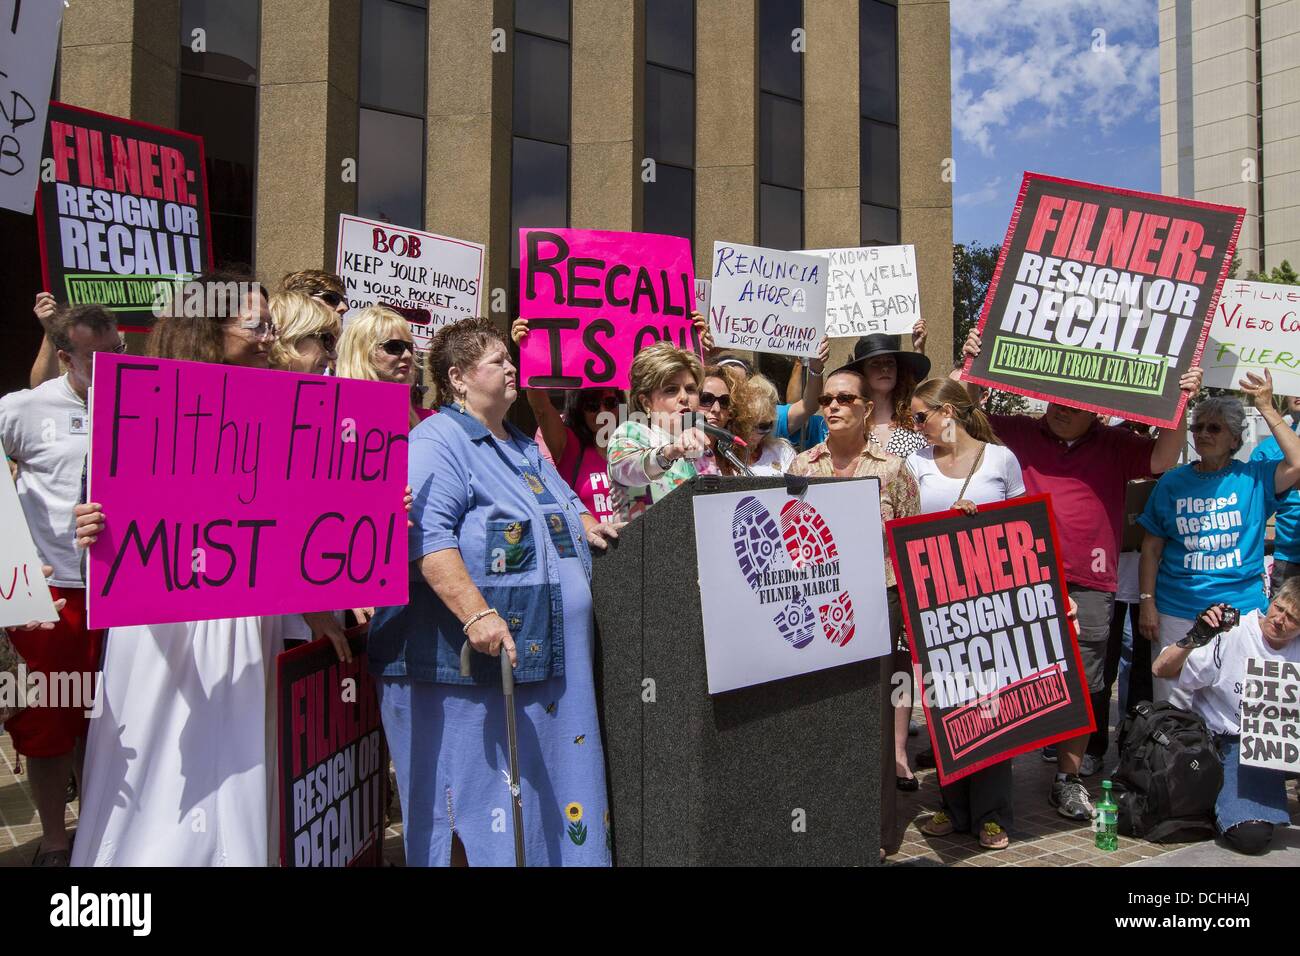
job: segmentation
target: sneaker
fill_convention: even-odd
[[[1085,754],[1081,761],[1079,776],[1085,778],[1093,776],[1101,770],[1103,762],[1101,758],[1098,758],[1090,754]]]
[[[1048,763],[1057,763],[1057,745],[1049,745],[1051,746],[1044,747],[1041,752],[1042,760]]]
[[[999,850],[1005,848],[1009,845],[1009,837],[1005,830],[996,822],[991,821],[984,824],[979,835],[979,841],[982,848],[992,850]]]
[[[1087,821],[1092,819],[1094,812],[1087,789],[1079,777],[1074,775],[1054,780],[1049,797],[1050,803],[1058,809],[1058,813],[1064,817],[1078,821]]]
[[[952,819],[945,811],[939,810],[931,818],[919,827],[922,833],[931,836],[945,836],[952,833],[955,828]]]

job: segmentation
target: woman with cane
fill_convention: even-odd
[[[439,330],[428,356],[442,412],[421,423],[411,434],[410,473],[414,491],[411,594],[408,606],[379,609],[371,624],[368,652],[402,800],[407,865],[450,865],[457,841],[473,867],[513,864],[509,733],[501,693],[501,654],[512,666],[524,854],[532,865],[609,865],[610,847],[604,767],[595,698],[589,548],[606,548],[616,528],[596,522],[531,439],[504,420],[519,391],[503,335],[488,320],[468,319]],[[462,650],[471,645],[467,675],[461,675]]]

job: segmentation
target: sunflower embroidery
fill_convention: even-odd
[[[582,804],[575,802],[570,802],[564,809],[565,816],[569,823],[567,833],[574,844],[580,846],[584,844],[587,836],[587,827],[582,823],[583,811]]]

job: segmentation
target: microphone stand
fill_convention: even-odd
[[[733,440],[715,437],[714,448],[715,452],[726,460],[746,477],[756,477],[751,469],[736,456],[733,450],[734,445]]]

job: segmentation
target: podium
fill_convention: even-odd
[[[615,862],[618,866],[711,865],[878,865],[880,834],[883,701],[880,660],[868,660],[712,696],[708,692],[694,528],[694,499],[700,495],[786,487],[785,479],[700,476],[680,487],[622,530],[619,541],[594,561],[592,590],[599,642],[596,673],[608,766]]]

